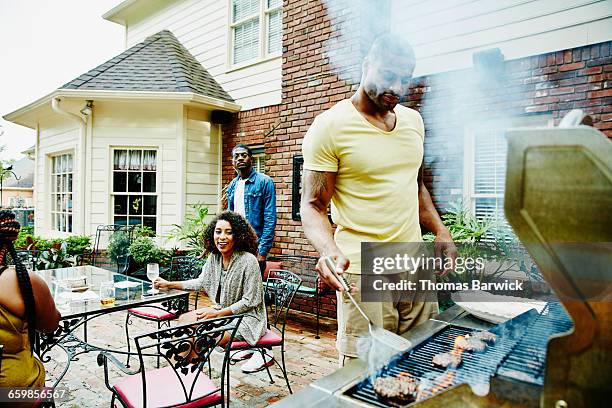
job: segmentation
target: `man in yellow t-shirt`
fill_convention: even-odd
[[[303,141],[304,171],[301,214],[305,235],[321,255],[317,267],[321,280],[340,292],[343,288],[323,262],[323,257],[331,257],[335,262],[337,274],[342,274],[352,287],[359,303],[359,276],[361,272],[361,242],[421,242],[420,223],[436,234],[437,248],[452,258],[456,257],[456,251],[449,232],[440,219],[422,179],[424,128],[422,118],[418,112],[398,104],[400,97],[407,92],[415,64],[414,54],[411,46],[399,38],[388,34],[377,38],[364,61],[362,78],[359,88],[351,98],[340,102],[315,118]],[[418,301],[396,302],[360,303],[374,323],[399,334],[428,319],[437,312],[437,303]],[[337,345],[342,365],[348,358],[357,356],[356,339],[367,332],[367,323],[343,294],[338,293],[338,328]],[[327,207],[332,201],[332,219],[338,225],[334,237],[327,216]]]

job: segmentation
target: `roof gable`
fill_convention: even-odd
[[[100,90],[143,91],[190,92],[223,100],[233,102],[231,97],[177,39],[170,31],[164,30],[149,37],[142,42],[131,47],[119,55],[65,84],[59,89]]]

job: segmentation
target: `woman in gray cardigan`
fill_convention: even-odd
[[[203,289],[214,303],[213,307],[200,308],[181,316],[178,323],[184,323],[236,314],[245,314],[236,337],[253,345],[266,333],[267,319],[261,275],[256,256],[257,250],[257,238],[254,231],[245,218],[236,212],[226,211],[216,217],[207,227],[204,238],[204,245],[209,256],[198,278],[185,281],[170,282],[158,277],[154,286],[161,288],[196,290]],[[240,360],[252,357],[241,367],[244,372],[255,372],[273,363],[273,358],[268,351],[265,360],[261,354],[248,350],[233,355],[232,360]]]

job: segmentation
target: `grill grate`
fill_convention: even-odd
[[[544,370],[546,361],[547,345],[549,338],[556,334],[569,331],[573,326],[571,319],[559,302],[548,303],[540,316],[530,325],[514,348],[503,360],[496,374],[542,386],[544,381]]]
[[[482,386],[486,393],[490,379],[502,364],[507,368],[506,372],[513,371],[516,377],[519,368],[533,370],[532,376],[541,375],[545,364],[546,345],[550,335],[567,330],[569,318],[559,304],[551,304],[540,316],[534,309],[489,330],[498,336],[498,341],[483,352],[462,352],[462,364],[457,368],[448,370],[433,366],[432,359],[435,354],[453,350],[455,337],[470,334],[473,330],[451,325],[445,328],[411,350],[395,357],[373,377],[397,376],[403,372],[407,372],[419,379],[421,383],[418,399],[423,399],[452,386],[463,383],[469,384],[474,388]],[[380,399],[372,387],[372,379],[366,378],[347,391],[348,396],[378,407],[397,407],[402,406],[389,401]],[[528,356],[531,366],[525,362]]]

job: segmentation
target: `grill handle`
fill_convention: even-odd
[[[338,275],[336,271],[336,266],[333,261],[330,257],[324,257],[326,265],[330,270],[334,276],[341,284],[346,294],[349,298],[353,304],[360,313],[369,324],[372,324],[371,320],[357,303],[350,292],[350,287],[348,283],[345,278]]]

